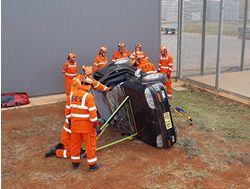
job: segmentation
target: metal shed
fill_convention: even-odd
[[[143,0],[84,0],[21,0],[2,0],[2,86],[1,93],[20,91],[26,91],[32,96],[60,93],[64,91],[64,78],[61,72],[61,68],[66,59],[69,52],[74,51],[77,56],[78,64],[92,65],[94,58],[98,51],[99,47],[104,45],[108,47],[109,61],[116,49],[118,41],[124,41],[128,50],[132,51],[137,40],[142,43],[144,52],[146,51],[152,63],[156,64],[159,56],[158,51],[160,44],[160,31],[161,1]]]

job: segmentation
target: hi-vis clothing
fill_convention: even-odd
[[[141,69],[141,71],[146,72],[148,74],[156,73],[157,72],[154,65],[152,63],[148,62],[144,62],[139,64],[135,67],[138,69]]]
[[[93,68],[94,72],[99,69],[103,68],[103,67],[107,66],[108,62],[108,59],[106,55],[104,56],[103,56],[100,54],[98,54],[95,59],[94,62],[94,67]]]
[[[136,51],[132,52],[132,54],[130,56],[130,57],[133,63],[134,61],[135,63],[136,58],[140,58],[144,61],[148,61],[148,57],[145,52],[141,51]]]
[[[167,94],[171,95],[172,93],[171,81],[171,77],[173,66],[173,57],[169,55],[168,54],[167,52],[165,55],[161,55],[158,66],[158,72],[164,73],[167,74],[167,81],[165,85],[167,89]]]
[[[68,61],[67,61],[63,64],[62,71],[64,73],[65,77],[65,85],[66,95],[68,96],[70,93],[71,86],[72,82],[72,80],[77,74],[77,62],[75,62],[72,64]]]
[[[73,79],[71,88],[71,92],[75,91],[75,90],[79,89],[79,87],[84,80],[84,77],[86,77],[82,74],[77,75],[74,79]],[[93,82],[92,86],[94,87],[92,88],[99,90],[97,91],[101,91],[105,92],[109,91],[109,88],[106,86],[102,84],[98,81],[93,78],[91,78]]]
[[[112,62],[113,61],[114,62],[120,59],[125,58],[129,58],[131,54],[128,50],[123,50],[123,52],[122,53],[118,51],[113,54]]]
[[[66,119],[63,127],[61,131],[61,142],[64,146],[64,149],[57,149],[56,152],[56,157],[63,158],[69,158],[71,155],[70,150],[71,152],[71,124],[70,126],[69,121],[71,116],[70,109],[70,105],[69,96],[68,96],[65,109],[65,115]]]
[[[91,165],[95,164],[97,160],[96,153],[96,133],[94,128],[94,124],[97,120],[97,111],[93,95],[87,91],[80,88],[72,93],[71,92],[70,99],[71,124],[72,125],[71,130],[72,131],[71,136],[71,161],[75,163],[80,161],[80,151],[82,144],[83,140],[84,142],[86,147],[86,151],[87,161],[89,165]]]

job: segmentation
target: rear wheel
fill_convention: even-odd
[[[153,73],[155,74],[150,74],[143,77],[142,79],[142,83],[148,83],[163,82],[161,83],[165,84],[167,80],[167,78],[166,74],[162,73]]]

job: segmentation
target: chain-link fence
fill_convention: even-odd
[[[162,0],[162,44],[167,46],[170,54],[174,57],[175,63],[175,72],[177,63],[178,56],[182,56],[178,65],[181,65],[181,76],[185,76],[215,73],[216,71],[216,64],[218,52],[218,35],[219,23],[220,1],[216,0],[208,0],[204,1],[196,0]],[[246,0],[224,0],[223,29],[223,33],[221,37],[221,53],[220,66],[221,72],[229,71],[235,71],[240,70],[241,66],[242,50],[242,38],[245,14],[245,6]],[[245,46],[244,62],[243,66],[244,70],[250,69],[250,14],[249,16],[250,6],[248,2],[246,35]],[[181,33],[182,36],[181,41],[178,41],[178,37],[177,31],[182,32]],[[174,28],[177,32],[173,33],[169,32],[170,28]],[[177,54],[177,49],[180,44],[181,48],[180,54]],[[177,30],[181,23],[182,25],[182,31]],[[179,3],[182,2],[183,9],[181,10],[180,9]],[[201,31],[205,28],[204,32]],[[204,18],[204,12],[206,13]]]

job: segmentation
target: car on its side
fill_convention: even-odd
[[[113,126],[119,128],[129,135],[134,132],[138,133],[137,138],[150,145],[160,148],[167,148],[172,146],[176,141],[176,134],[170,109],[170,105],[167,96],[166,90],[163,84],[166,82],[166,75],[161,73],[149,74],[142,72],[138,73],[135,67],[123,62],[122,64],[117,63],[113,63],[99,70],[94,73],[94,78],[109,87],[113,87],[112,91],[105,93],[94,92],[96,103],[100,116],[105,120],[107,120],[111,114],[128,95],[132,106],[127,103],[115,118],[115,125]],[[132,107],[132,112],[130,111],[130,107]]]

